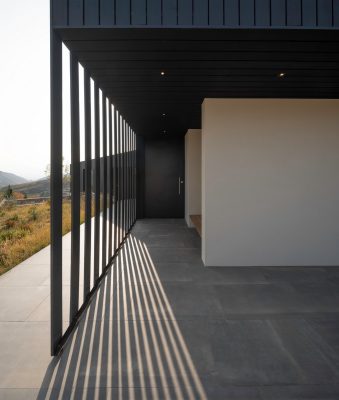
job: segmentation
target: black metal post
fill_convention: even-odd
[[[118,134],[119,116],[118,111],[114,109],[114,163],[113,167],[114,179],[114,253],[115,253],[118,247],[118,191],[118,138]]]
[[[91,228],[92,206],[92,172],[91,127],[91,94],[90,77],[86,69],[84,72],[84,100],[85,134],[85,234],[84,257],[84,298],[85,300],[90,291],[91,254]]]
[[[78,62],[72,52],[70,54],[70,95],[71,99],[70,103],[71,109],[71,197],[71,268],[70,291],[70,321],[72,321],[78,310],[79,302],[79,270],[80,248],[80,143],[79,120],[79,83]]]
[[[121,241],[122,241],[126,234],[126,195],[125,191],[126,185],[125,178],[126,180],[125,159],[125,154],[126,156],[125,149],[125,142],[126,126],[126,122],[123,118],[122,135],[122,237]]]
[[[109,112],[108,116],[109,130],[108,134],[109,136],[109,157],[108,178],[109,186],[108,184],[109,194],[109,241],[108,256],[110,260],[113,255],[113,250],[112,252],[113,244],[113,144],[112,121],[112,106],[109,101],[109,108],[108,112]]]
[[[119,246],[121,242],[122,232],[122,220],[121,215],[122,217],[121,208],[121,194],[122,178],[121,180],[122,175],[121,150],[121,142],[122,122],[122,118],[120,114],[119,116],[118,139],[118,156],[117,154],[118,160],[118,239],[117,244],[119,248]]]
[[[99,260],[100,238],[100,192],[101,188],[100,181],[100,133],[99,110],[99,88],[95,82],[94,89],[94,108],[95,130],[95,207],[94,230],[94,282],[98,279],[99,275]]]
[[[50,70],[51,87],[51,172],[50,182],[51,188],[51,265],[50,263],[51,289],[51,354],[56,355],[58,348],[58,344],[62,336],[62,191],[63,178],[62,173],[62,62],[62,42],[55,32],[51,29],[50,48]]]
[[[103,203],[102,218],[102,253],[101,257],[102,263],[102,270],[103,272],[107,264],[107,110],[106,97],[102,91],[102,128],[103,160],[103,200],[102,205]]]

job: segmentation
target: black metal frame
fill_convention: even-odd
[[[135,221],[136,213],[135,182],[136,137],[132,129],[113,106],[110,99],[102,91],[102,132],[100,128],[99,86],[94,81],[94,143],[92,143],[91,86],[89,73],[84,70],[84,138],[85,148],[84,177],[85,218],[84,233],[84,249],[80,248],[81,175],[80,160],[79,72],[79,62],[71,51],[70,64],[71,108],[71,218],[72,224],[71,255],[70,314],[70,323],[64,334],[62,326],[62,213],[63,194],[62,139],[62,41],[52,29],[51,34],[51,354],[55,355],[60,352],[79,319],[115,258]],[[80,251],[84,252],[83,278],[84,302],[79,306]],[[92,194],[94,188],[95,216],[92,219]],[[94,219],[93,263],[92,259],[92,223]],[[100,134],[102,135],[103,157],[100,157]],[[93,144],[95,152],[94,161],[91,155]],[[93,283],[91,287],[91,273],[93,273]],[[101,237],[99,232],[102,218]],[[92,182],[92,171],[94,176],[94,186]],[[102,263],[100,268],[99,261],[101,256]]]

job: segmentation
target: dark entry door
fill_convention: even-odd
[[[150,140],[146,141],[145,146],[145,218],[184,218],[184,212],[184,139],[167,139]]]

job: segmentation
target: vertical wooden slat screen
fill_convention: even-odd
[[[122,244],[134,223],[136,215],[135,180],[135,135],[129,124],[119,113],[94,80],[93,101],[94,112],[92,113],[91,77],[84,68],[84,109],[84,139],[85,161],[80,163],[80,141],[79,64],[73,52],[70,57],[71,149],[71,255],[70,316],[69,326],[63,335],[62,324],[62,193],[63,188],[62,169],[62,61],[61,42],[57,36],[51,35],[51,44],[52,75],[51,84],[51,191],[52,195],[51,208],[51,352],[54,356],[62,349],[66,341],[109,268],[114,262]],[[81,178],[84,174],[83,192],[85,192],[84,201],[85,223],[84,227],[83,270],[83,281],[80,282],[80,216],[82,204],[81,199]],[[79,292],[82,282],[83,286],[83,303],[79,302]],[[94,190],[94,217],[92,213],[92,194]],[[92,250],[92,224],[94,220],[94,227],[93,251]],[[94,123],[94,137],[92,138],[92,119]],[[92,159],[92,149],[94,145],[94,159]],[[92,182],[92,170],[94,174],[94,182]],[[91,263],[92,251],[95,255]],[[102,120],[102,129],[101,129],[100,116]]]

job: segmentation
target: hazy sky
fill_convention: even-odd
[[[0,170],[14,173],[29,179],[42,178],[45,168],[49,161],[50,154],[49,145],[50,124],[49,93],[49,0],[11,0],[9,1],[0,1],[0,44],[1,52],[0,75],[2,77],[0,95]],[[67,109],[70,105],[65,100],[65,155],[68,159],[67,139],[69,128]],[[66,75],[65,88],[69,84]],[[67,89],[65,94],[67,99]]]

